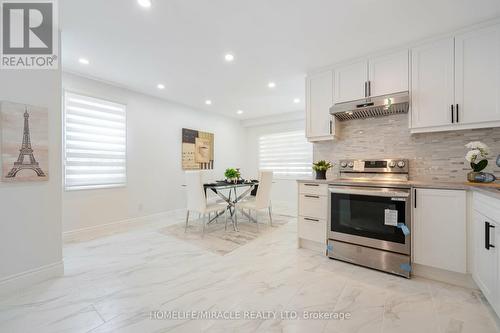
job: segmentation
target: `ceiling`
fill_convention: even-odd
[[[305,89],[304,78],[307,71],[347,59],[446,32],[481,21],[500,16],[500,0],[246,0],[154,0],[151,9],[140,8],[136,0],[64,0],[60,2],[61,12],[63,69],[105,80],[131,89],[203,110],[217,112],[244,119],[295,111],[304,109]],[[229,52],[235,55],[233,63],[224,62],[224,55]],[[77,60],[81,57],[87,58],[91,64],[83,65]],[[266,85],[272,80],[277,86],[272,90]],[[158,82],[166,86],[162,91],[157,88]],[[212,105],[204,105],[207,99],[212,100]],[[243,114],[237,115],[236,110],[244,110]],[[294,103],[294,98],[300,98],[300,103]]]

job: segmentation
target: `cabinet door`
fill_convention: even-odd
[[[416,189],[416,195],[414,209],[414,218],[412,227],[413,233],[413,251],[415,263],[455,272],[466,273],[466,192],[457,190]]]
[[[411,128],[421,128],[447,126],[451,126],[452,122],[451,107],[454,103],[454,42],[453,37],[429,43],[415,48],[411,50]]]
[[[336,68],[335,69],[335,88],[334,101],[337,103],[361,99],[365,97],[365,84],[367,81],[367,61],[361,61]]]
[[[371,58],[368,64],[368,69],[369,73],[368,78],[370,85],[370,89],[369,91],[371,96],[379,96],[404,91],[408,91],[409,81],[409,54],[408,50],[398,52],[387,55]]]
[[[497,252],[496,248],[491,247],[487,250],[485,240],[485,231],[486,233],[485,223],[492,221],[476,211],[474,212],[473,229],[473,250],[474,256],[473,273],[472,271],[473,278],[485,296],[492,305],[494,305],[496,301],[495,295],[497,270]],[[498,235],[498,227],[493,224],[494,228],[490,228],[490,244],[495,244],[495,236]]]
[[[333,103],[333,75],[332,71],[328,71],[310,76],[307,79],[307,110],[306,114],[307,118],[307,138],[328,137],[332,135],[331,130],[331,117],[329,113],[329,109]]]
[[[500,25],[473,31],[462,34],[455,37],[455,100],[459,107],[459,123],[468,124],[495,121],[500,121]]]

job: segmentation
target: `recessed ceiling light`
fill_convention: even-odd
[[[240,115],[244,113],[244,111],[242,110],[237,110],[237,112],[236,113]]]
[[[232,62],[234,59],[235,58],[233,54],[227,53],[229,54],[225,54],[224,58],[226,62]]]
[[[142,7],[146,8],[150,8],[152,5],[152,0],[137,0],[138,4]]]
[[[78,60],[80,64],[88,65],[90,63],[88,59],[84,58],[79,58]]]
[[[269,82],[268,85],[269,88],[275,88],[276,87],[276,83],[274,82]]]
[[[165,85],[160,83],[160,84],[157,85],[157,88],[161,90],[165,89]]]
[[[297,104],[301,102],[302,101],[298,98],[296,98],[292,101],[296,104]]]
[[[210,100],[206,100],[205,103],[207,105],[211,105],[212,103],[212,101]]]

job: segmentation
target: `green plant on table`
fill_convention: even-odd
[[[239,171],[237,169],[233,168],[229,168],[225,170],[224,176],[229,180],[235,180],[239,179],[241,175]]]
[[[313,163],[313,165],[312,169],[315,171],[326,171],[333,167],[333,164],[324,160],[320,160],[320,161]]]

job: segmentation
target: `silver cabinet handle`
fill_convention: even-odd
[[[312,186],[317,187],[320,185],[318,184],[304,184],[304,186]]]
[[[305,220],[315,222],[319,222],[319,220],[318,219],[306,218],[302,218]]]
[[[310,198],[320,199],[319,198],[319,196],[315,195],[305,195],[305,197]]]

